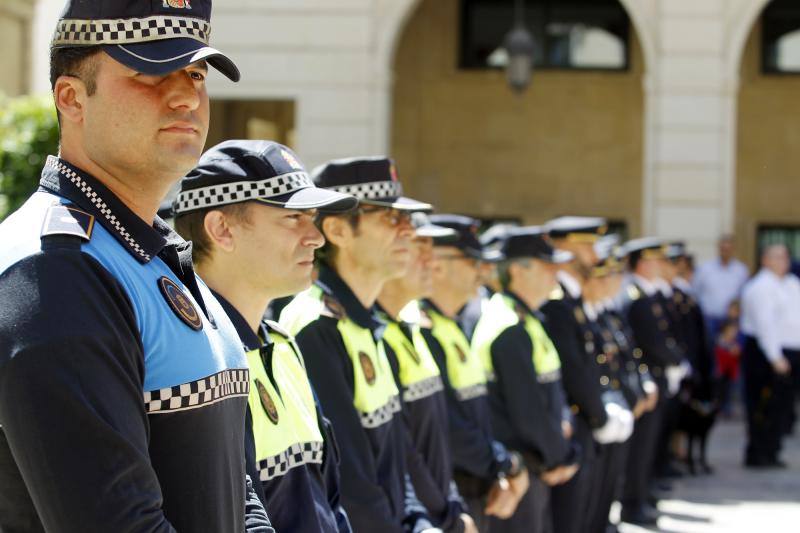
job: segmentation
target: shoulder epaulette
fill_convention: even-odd
[[[41,233],[41,237],[60,236],[72,236],[77,237],[85,241],[90,241],[93,230],[95,221],[94,216],[75,207],[57,204],[50,207],[47,211]]]
[[[328,294],[323,294],[322,299],[323,307],[320,315],[326,316],[340,320],[346,318],[346,313],[341,303],[332,296]]]
[[[548,297],[549,300],[560,300],[564,299],[564,293],[563,289],[559,286],[552,290]]]

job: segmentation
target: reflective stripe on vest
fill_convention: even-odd
[[[486,375],[479,358],[473,353],[463,332],[455,321],[442,315],[435,310],[429,309],[428,314],[432,323],[431,332],[441,345],[445,353],[447,365],[447,375],[458,399],[462,401],[470,400],[487,394]]]
[[[410,402],[420,400],[442,390],[443,386],[438,367],[435,362],[417,324],[408,324],[412,335],[413,343],[404,333],[397,322],[390,322],[385,331],[383,339],[392,349],[396,355],[398,361],[400,384],[403,389],[403,401]]]
[[[517,311],[517,304],[510,296],[498,293],[492,297],[475,330],[473,337],[473,349],[479,356],[488,375],[494,378],[494,372],[491,354],[491,345],[503,331],[520,322],[520,315]],[[537,374],[538,382],[545,383],[556,381],[561,377],[561,367],[558,352],[538,319],[529,313],[525,311],[525,329],[532,341],[532,361]]]
[[[256,455],[260,478],[262,482],[284,475],[291,468],[309,463],[321,464],[323,456],[323,438],[320,431],[313,394],[304,368],[295,345],[281,335],[270,333],[270,337],[273,342],[271,368],[274,379],[279,386],[280,394],[275,388],[267,373],[259,350],[251,350],[247,355],[250,372],[250,390],[248,400],[251,411]]]

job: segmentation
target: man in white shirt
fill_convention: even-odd
[[[789,273],[790,261],[788,251],[784,245],[772,245],[764,250],[761,257],[762,270],[743,288],[741,328],[746,337],[742,364],[745,383],[745,396],[748,418],[748,443],[745,456],[745,464],[749,467],[781,467],[785,466],[778,458],[782,437],[793,414],[793,397],[791,384],[792,362],[796,367],[800,350],[800,279]]]
[[[693,279],[694,294],[698,301],[706,319],[710,341],[714,341],[721,325],[727,317],[730,304],[739,297],[742,288],[749,276],[749,270],[746,265],[734,257],[734,239],[732,235],[723,235],[718,242],[719,257],[703,263],[697,270]]]

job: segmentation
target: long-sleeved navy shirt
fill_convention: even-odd
[[[324,437],[321,456],[303,454],[299,457],[288,459],[293,452],[286,449],[288,468],[284,473],[264,478],[265,470],[260,470],[255,455],[255,438],[253,430],[251,406],[248,404],[248,423],[245,429],[245,447],[249,450],[247,468],[249,478],[259,480],[257,493],[268,512],[273,525],[279,532],[286,533],[292,532],[351,533],[351,528],[347,516],[339,501],[339,487],[338,452],[333,443],[333,437],[317,403],[316,413],[320,434]],[[270,335],[273,331],[282,337],[286,337],[282,330],[277,329],[274,323],[262,322],[260,335],[256,334],[236,308],[220,295],[215,295],[236,329],[245,351],[260,350],[264,361],[265,369],[279,397],[272,400],[286,402],[296,399],[302,391],[289,390],[282,393],[283,388],[289,388],[289,384],[282,383],[275,377],[270,356],[272,352],[269,345],[274,345]],[[285,342],[290,342],[288,336]]]
[[[272,531],[258,499],[246,501],[253,488],[246,483],[243,446],[249,371],[234,328],[219,305],[191,268],[191,247],[158,218],[152,227],[139,218],[95,178],[64,161],[50,157],[42,174],[41,189],[0,225],[0,399],[0,421],[7,446],[1,447],[0,529],[13,530],[19,518],[35,516],[49,532],[209,532]],[[9,509],[7,497],[26,493],[34,508]]]
[[[304,356],[308,375],[326,415],[332,421],[341,453],[341,490],[342,504],[347,512],[354,531],[379,531],[383,533],[397,533],[405,531],[420,531],[432,526],[422,505],[416,497],[407,474],[406,463],[407,436],[403,420],[398,412],[382,412],[383,423],[366,428],[354,404],[355,384],[353,364],[338,326],[340,319],[349,318],[358,326],[370,330],[376,343],[381,341],[383,326],[372,309],[365,308],[337,273],[325,265],[321,265],[316,287],[323,292],[322,309],[299,309],[297,305],[303,305],[302,294],[285,308],[281,316],[281,325],[293,334]],[[314,316],[297,331],[293,325],[296,316],[308,313]],[[391,370],[377,368],[375,372]]]

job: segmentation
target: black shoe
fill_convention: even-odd
[[[673,465],[669,463],[667,463],[659,470],[658,475],[659,478],[679,478],[684,476],[684,473]]]
[[[657,522],[658,514],[652,512],[649,508],[642,506],[637,509],[629,511],[623,509],[620,517],[622,522],[636,525],[647,526],[656,526]]]
[[[755,458],[746,458],[744,465],[746,468],[757,469],[784,469],[788,467],[786,463],[781,460],[777,459]]]

